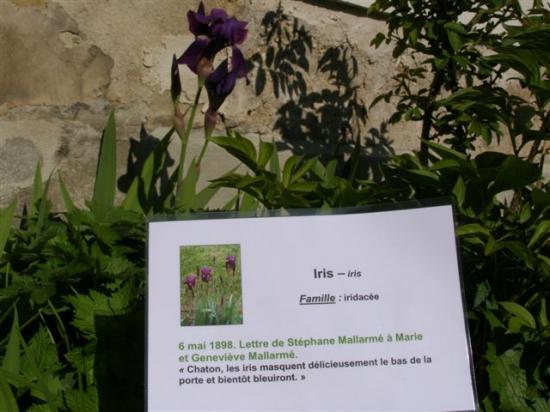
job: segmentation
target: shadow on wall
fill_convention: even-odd
[[[356,146],[360,144],[360,175],[364,177],[379,178],[377,164],[394,154],[391,143],[386,136],[387,128],[384,123],[378,128],[372,128],[366,132],[367,107],[359,95],[359,87],[357,83],[358,63],[349,44],[327,48],[320,57],[314,57],[312,51],[313,44],[312,37],[298,19],[286,15],[280,3],[277,10],[266,13],[262,21],[263,32],[261,34],[266,49],[265,54],[258,52],[250,58],[256,69],[255,86],[256,96],[263,93],[269,80],[276,98],[284,98],[285,102],[276,112],[275,129],[281,133],[282,141],[279,149],[288,149],[297,154],[316,155],[325,163],[331,159],[338,159],[341,166],[350,155]],[[306,80],[311,78],[317,81],[309,86]],[[321,87],[315,88],[316,83]],[[313,58],[318,60],[312,63]]]
[[[166,152],[158,150],[162,141],[154,136],[149,134],[142,124],[140,131],[139,139],[130,138],[130,145],[127,160],[126,173],[119,178],[117,182],[118,190],[123,193],[128,193],[131,184],[139,172],[144,169],[145,162],[150,154],[156,151],[154,162],[155,165],[162,163],[163,166],[154,170],[162,170],[162,174],[160,178],[160,188],[151,187],[151,193],[144,193],[143,185],[137,189],[141,204],[158,204],[159,193],[167,193],[165,189],[167,185],[171,184],[168,169],[176,163]],[[148,198],[147,202],[143,201]]]

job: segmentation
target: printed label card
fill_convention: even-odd
[[[452,209],[450,205],[372,212],[352,211],[321,215],[219,218],[219,214],[212,214],[212,219],[151,222],[149,228],[147,382],[148,412],[183,411],[475,411],[476,405],[469,341],[465,319]]]

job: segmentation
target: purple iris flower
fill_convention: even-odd
[[[194,275],[187,275],[183,283],[192,291],[194,288],[196,284],[196,276]]]
[[[205,282],[209,282],[212,277],[212,269],[208,267],[204,267],[200,269],[200,274],[201,280]]]
[[[180,64],[186,64],[193,72],[197,74],[201,80],[205,80],[211,72],[215,55],[220,51],[226,47],[241,44],[246,39],[247,33],[247,22],[240,21],[232,17],[228,17],[224,9],[212,9],[210,15],[206,15],[202,1],[199,5],[197,12],[189,11],[187,15],[189,26],[189,30],[196,36],[195,40],[180,57],[177,61]]]
[[[237,47],[232,47],[231,68],[229,71],[229,64],[227,59],[222,62],[207,78],[205,84],[208,93],[209,101],[209,110],[216,112],[223,103],[226,98],[233,90],[238,78],[246,77],[247,71],[246,62],[242,53]]]
[[[232,255],[228,255],[226,258],[225,262],[226,270],[229,271],[233,271],[234,273],[236,266],[236,256]]]

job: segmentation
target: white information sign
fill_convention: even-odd
[[[438,206],[378,212],[299,216],[211,219],[153,222],[149,224],[147,403],[149,412],[187,411],[476,411],[469,342],[464,315],[452,209],[450,205]]]

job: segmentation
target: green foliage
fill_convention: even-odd
[[[407,54],[392,88],[374,101],[395,101],[397,109],[390,122],[418,121],[422,124],[419,156],[409,155],[396,156],[383,166],[385,179],[400,199],[450,196],[455,202],[458,224],[457,233],[459,237],[475,364],[478,392],[482,408],[488,411],[541,411],[550,409],[550,357],[547,349],[550,343],[546,304],[550,296],[549,236],[550,232],[548,183],[541,175],[550,130],[549,91],[550,56],[546,45],[550,37],[550,12],[548,3],[537,1],[522,6],[519,1],[478,1],[376,0],[369,11],[387,21],[387,32],[378,34],[371,43],[377,47],[384,42],[392,46],[394,57]],[[485,144],[493,143],[508,139],[512,154],[474,150]]]
[[[260,142],[260,149],[258,153],[251,141],[235,132],[229,131],[227,137],[213,137],[212,141],[225,149],[245,164],[255,175],[231,172],[213,181],[212,187],[229,187],[234,188],[258,200],[265,208],[306,208],[328,206],[332,207],[345,206],[352,204],[364,204],[369,201],[371,193],[364,197],[360,196],[367,193],[354,190],[354,186],[359,183],[336,175],[337,160],[330,161],[325,167],[317,158],[306,159],[302,156],[292,155],[280,166],[281,162],[274,143]],[[243,210],[242,204],[239,209]]]
[[[550,124],[547,109],[550,86],[548,74],[550,60],[546,45],[550,37],[550,10],[535,0],[530,8],[521,6],[519,1],[491,1],[449,0],[434,2],[426,0],[377,0],[371,7],[371,13],[382,14],[388,25],[387,34],[379,33],[370,43],[377,47],[384,42],[393,45],[394,58],[409,52],[412,63],[402,63],[400,72],[395,76],[395,86],[374,101],[394,99],[398,109],[389,121],[397,122],[403,119],[422,122],[421,153],[424,162],[427,149],[425,142],[432,140],[446,141],[455,149],[464,152],[474,149],[474,142],[480,138],[489,143],[504,136],[509,138],[515,154],[519,155],[529,142],[547,140]],[[525,90],[521,95],[512,93],[504,87],[507,83],[516,85]],[[538,142],[531,149],[530,160],[534,159],[540,147]]]
[[[98,351],[104,338],[97,329],[99,318],[113,319],[131,312],[141,305],[144,287],[144,263],[145,231],[143,215],[126,208],[113,206],[115,158],[109,151],[114,150],[114,119],[111,115],[102,139],[94,196],[89,209],[80,209],[75,206],[61,180],[60,187],[67,211],[63,213],[53,213],[48,198],[49,179],[42,185],[41,168],[37,167],[29,213],[20,216],[20,229],[12,227],[15,205],[14,201],[0,216],[0,242],[5,253],[0,254],[0,337],[0,399],[2,407],[8,410],[51,411],[97,411],[99,407],[98,387],[105,384],[98,381],[100,375],[96,362],[100,355]]]
[[[97,346],[100,338],[95,327],[98,317],[116,316],[131,311],[142,300],[143,290],[144,245],[145,239],[143,220],[140,216],[121,209],[111,209],[109,214],[98,217],[92,212],[77,209],[64,215],[50,214],[39,229],[39,211],[25,218],[26,229],[14,230],[6,245],[6,253],[0,261],[0,270],[5,281],[0,293],[0,313],[13,313],[13,318],[7,338],[0,341],[0,358],[3,366],[0,372],[3,397],[9,397],[10,390],[20,406],[43,405],[48,411],[73,410],[76,401],[88,410],[97,409],[97,384],[94,371]],[[0,328],[5,329],[10,318],[3,318]]]

